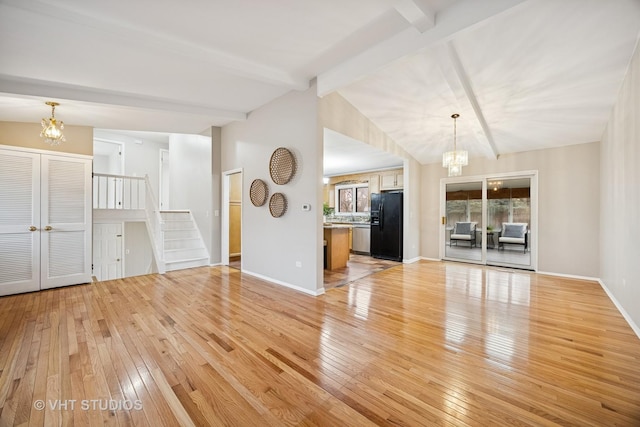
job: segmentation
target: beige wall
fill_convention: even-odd
[[[603,137],[601,147],[601,173],[600,190],[602,195],[600,228],[601,242],[601,280],[630,322],[634,325],[636,333],[640,337],[640,228],[638,224],[640,218],[640,51],[636,50]]]
[[[57,146],[52,146],[44,142],[43,138],[39,137],[42,127],[39,123],[5,122],[0,122],[0,145],[6,145],[51,151],[78,154],[93,156],[93,128],[84,126],[65,126],[63,131],[66,141]]]
[[[469,176],[534,170],[538,170],[538,241],[538,271],[595,278],[599,277],[600,204],[599,175],[599,165],[600,143],[589,143],[558,148],[502,155],[499,159],[473,158],[469,160],[469,166],[464,168],[463,176]],[[424,257],[439,258],[440,179],[446,177],[446,169],[439,164],[423,165],[422,174],[422,206],[423,220],[421,242],[421,253]]]
[[[421,165],[394,141],[345,99],[336,92],[319,99],[318,103],[319,125],[321,129],[326,128],[330,129],[405,159],[404,166],[404,183],[403,194],[405,202],[404,221],[404,233],[403,256],[406,262],[418,259],[420,246],[420,197],[421,193],[420,184]]]

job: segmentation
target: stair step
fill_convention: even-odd
[[[166,261],[166,271],[172,271],[184,269],[204,266],[208,266],[208,260],[207,256],[202,258],[195,258],[183,260],[173,261]]]
[[[182,248],[165,250],[164,257],[165,263],[176,261],[192,259],[197,258],[206,257],[207,253],[205,247],[198,247],[196,248]]]

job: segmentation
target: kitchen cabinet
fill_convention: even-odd
[[[26,150],[0,149],[0,249],[0,295],[6,295],[40,290],[49,288],[91,282],[91,172],[92,166],[91,159],[84,156],[49,154]]]
[[[369,194],[378,193],[380,192],[380,175],[378,174],[371,174],[369,178]]]
[[[388,190],[403,189],[403,171],[391,171],[393,172],[380,173],[380,190]]]

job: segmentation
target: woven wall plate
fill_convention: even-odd
[[[272,154],[269,164],[270,175],[275,184],[282,185],[287,184],[292,178],[296,171],[296,162],[293,153],[289,150],[280,146]]]
[[[269,209],[271,214],[274,218],[278,218],[282,216],[286,212],[287,208],[287,200],[283,193],[274,193],[271,197],[269,203]]]
[[[250,190],[250,200],[254,206],[260,206],[264,205],[267,199],[269,192],[268,187],[266,183],[260,179],[256,179],[251,183]]]

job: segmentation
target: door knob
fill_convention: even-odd
[[[48,225],[48,226],[45,227],[46,232],[47,231],[51,231],[52,229],[52,227]]]
[[[29,231],[33,232],[37,230],[37,227],[33,226],[30,226],[29,229]]]

